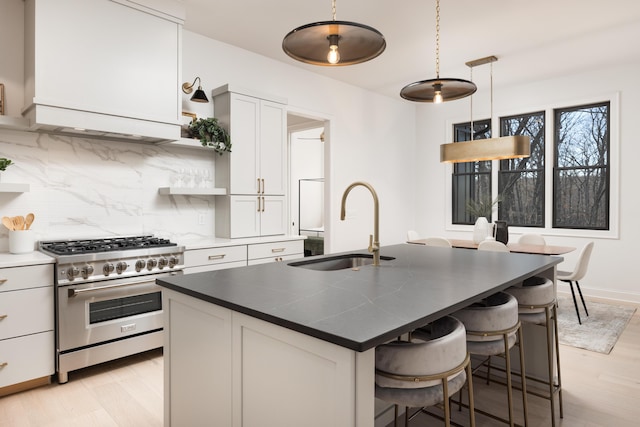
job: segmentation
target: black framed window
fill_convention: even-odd
[[[456,163],[453,168],[452,183],[452,224],[474,224],[478,216],[468,211],[467,207],[471,204],[477,205],[492,200],[491,195],[491,161]],[[487,119],[473,122],[474,135],[473,140],[491,138],[491,121]],[[454,142],[471,141],[471,122],[457,124],[453,125]]]
[[[609,201],[610,197],[610,102],[604,102],[554,110],[554,150],[553,209],[553,228],[559,228],[608,230],[610,225]]]
[[[545,169],[545,114],[543,111],[500,118],[501,136],[525,135],[530,137],[531,142],[530,151],[530,157],[504,160],[500,160],[500,168],[498,174],[498,184],[500,199],[498,215],[501,220],[507,221],[508,224],[517,226],[544,227],[545,223]]]

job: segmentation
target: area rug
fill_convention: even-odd
[[[581,326],[578,322],[573,301],[571,296],[558,295],[558,334],[560,343],[571,346],[605,354],[609,354],[635,312],[636,308],[591,301],[586,301],[589,317],[585,315],[578,294],[576,297],[578,301],[582,323]]]

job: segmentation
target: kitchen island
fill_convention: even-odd
[[[374,352],[376,346],[534,275],[555,279],[555,267],[563,258],[531,255],[473,251],[403,244],[381,248],[382,262],[378,268],[367,264],[354,269],[323,271],[277,263],[158,279],[158,284],[166,288],[163,299],[165,316],[165,425],[276,426],[374,426]],[[328,257],[321,256],[303,260],[307,262]]]

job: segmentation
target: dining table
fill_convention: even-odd
[[[516,243],[508,243],[507,246],[511,252],[518,253],[545,255],[562,255],[573,251],[577,248],[569,246],[547,245],[526,244]],[[479,245],[472,240],[462,239],[448,239],[453,248],[477,249]],[[426,239],[409,240],[408,243],[417,244],[426,244]]]

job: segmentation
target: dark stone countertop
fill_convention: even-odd
[[[273,263],[177,276],[156,280],[160,286],[318,338],[355,351],[364,351],[466,306],[475,301],[553,267],[562,261],[561,257],[442,248],[408,244],[381,247],[381,255],[395,257],[393,261],[383,261],[380,267],[362,266],[357,270],[318,271],[289,266],[292,261]],[[365,249],[346,253],[367,253]]]

